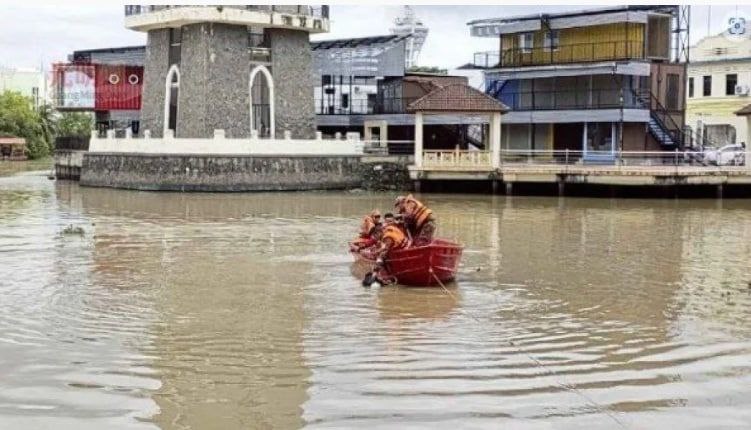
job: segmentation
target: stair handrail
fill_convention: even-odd
[[[686,137],[683,129],[674,120],[667,109],[661,104],[659,100],[650,89],[644,88],[639,89],[632,89],[633,93],[640,98],[648,98],[648,103],[647,108],[656,115],[652,116],[661,128],[669,133],[671,137],[678,147],[683,147]]]

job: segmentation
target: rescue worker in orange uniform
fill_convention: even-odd
[[[436,227],[435,219],[431,210],[426,206],[411,195],[404,197],[398,197],[395,204],[399,212],[403,214],[407,231],[411,234],[415,246],[419,246],[426,245],[432,242]]]
[[[385,221],[378,250],[379,261],[388,254],[389,251],[405,248],[409,246],[409,239],[402,228],[391,213],[385,215]]]
[[[357,250],[369,247],[377,244],[380,237],[382,227],[381,220],[381,214],[376,208],[368,215],[364,217],[360,227],[359,238],[354,243]]]

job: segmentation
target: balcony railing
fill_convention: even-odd
[[[375,101],[363,100],[350,100],[346,105],[342,105],[337,98],[327,99],[329,98],[318,98],[315,100],[316,114],[325,115],[381,114],[396,114],[407,113],[406,107],[411,103],[418,98],[382,98]]]
[[[473,168],[487,168],[492,165],[491,160],[492,160],[491,153],[487,151],[451,150],[424,150],[423,157],[422,166],[430,168],[460,169]]]
[[[500,61],[500,53],[497,51],[486,51],[475,53],[473,59],[473,66],[481,68],[498,68]]]
[[[528,110],[553,110],[576,109],[612,109],[621,107],[635,109],[648,109],[647,105],[630,90],[608,89],[600,90],[564,90],[544,91],[546,90],[512,92],[506,93],[502,92],[497,96],[503,103],[513,110],[523,111]]]
[[[614,41],[610,42],[603,42],[561,45],[552,49],[544,47],[524,48],[512,48],[504,49],[501,53],[495,52],[477,52],[474,57],[474,66],[485,68],[496,68],[530,66],[577,63],[582,62],[610,61],[615,60],[640,59],[645,58],[644,46],[642,41]]]
[[[303,5],[226,5],[220,7],[229,8],[239,8],[249,10],[267,11],[308,16],[319,18],[328,19],[329,15],[329,7],[326,5],[319,6]],[[215,5],[188,5],[184,6],[172,5],[125,5],[125,16],[130,16],[144,14],[172,8],[185,7],[218,7]]]

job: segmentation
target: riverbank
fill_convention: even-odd
[[[11,176],[19,173],[31,171],[43,171],[41,170],[52,172],[54,161],[52,157],[46,157],[38,159],[32,160],[16,161],[0,160],[0,177],[7,176]]]

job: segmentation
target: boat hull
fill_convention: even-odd
[[[462,256],[463,247],[456,243],[442,239],[436,239],[428,245],[408,248],[390,252],[384,260],[384,268],[387,275],[396,279],[399,284],[410,286],[436,286],[454,279]],[[357,261],[375,266],[376,257],[370,248],[358,251],[351,249],[351,253]]]

